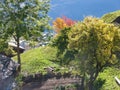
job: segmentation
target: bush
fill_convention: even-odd
[[[113,67],[109,67],[104,70],[104,71],[100,73],[97,79],[94,84],[95,86],[94,90],[120,90],[120,86],[116,83],[115,78],[116,75],[120,80],[120,70],[116,68]]]

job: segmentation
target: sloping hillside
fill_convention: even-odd
[[[37,48],[26,51],[22,54],[21,55],[22,74],[26,75],[30,74],[29,75],[31,74],[40,73],[42,72],[42,73],[46,72],[44,70],[45,67],[59,67],[59,65],[53,62],[55,60],[56,56],[56,50],[55,48],[47,47],[39,47],[41,48]],[[16,57],[13,58],[16,60]]]
[[[109,23],[116,19],[119,15],[120,17],[120,10],[112,12],[111,12],[104,15],[103,15],[101,19],[105,20],[104,21]]]

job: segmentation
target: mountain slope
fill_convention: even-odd
[[[116,19],[119,15],[120,17],[120,10],[116,10],[118,11],[111,12],[104,15],[103,15],[101,19],[105,20],[104,21],[109,23]]]

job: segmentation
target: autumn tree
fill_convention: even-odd
[[[53,21],[53,26],[56,33],[60,33],[60,31],[66,28],[70,27],[76,23],[76,21],[71,20],[73,19],[68,18],[65,16],[61,17],[60,19],[60,17],[58,18],[55,19],[57,20]]]
[[[26,39],[40,35],[40,33],[48,27],[49,16],[48,18],[47,13],[49,9],[49,0],[1,0],[0,3],[0,25],[2,28],[0,29],[1,31],[0,36],[3,37],[3,36],[7,38],[11,38],[12,36],[16,42],[17,47],[17,51],[18,63],[20,64],[20,68],[19,66],[18,71],[22,70],[21,69],[21,63],[19,47],[20,45],[20,39],[21,37],[25,39]]]
[[[78,51],[76,55],[75,55],[77,60],[78,58],[80,62],[79,64],[82,75],[83,89],[84,90],[93,90],[93,84],[97,77],[99,73],[100,72],[104,69],[102,68],[115,64],[117,61],[117,57],[115,53],[118,50],[120,50],[120,32],[119,28],[115,27],[113,24],[109,24],[105,23],[101,20],[96,18],[88,17],[83,20],[85,21],[79,22],[73,26],[68,34],[68,38],[69,42],[68,43],[68,49],[74,50]]]
[[[70,27],[72,26],[77,22],[73,20],[69,18],[68,18],[65,16],[62,17],[62,18],[64,21],[67,27]]]
[[[57,55],[58,59],[60,59],[60,65],[63,65],[63,62],[67,62],[62,60],[65,58],[74,57],[71,55],[73,55],[71,50],[70,52],[67,48],[68,42],[68,32],[69,32],[71,27],[76,23],[76,21],[72,21],[74,20],[68,18],[64,16],[65,17],[59,18],[57,18],[53,23],[54,30],[55,30],[57,34],[55,38],[54,36],[53,45],[53,46],[57,47],[58,50]],[[68,57],[65,57],[66,56]]]

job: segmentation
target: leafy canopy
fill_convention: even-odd
[[[76,22],[71,19],[70,19],[65,16],[64,15],[61,19],[60,16],[58,19],[57,17],[55,21],[53,21],[53,25],[54,29],[57,34],[61,32],[61,30],[65,29],[66,28],[70,27],[76,23]]]
[[[72,59],[73,57],[72,53],[73,55],[73,52],[67,50],[68,40],[68,32],[69,32],[71,27],[77,22],[75,21],[74,21],[64,16],[65,17],[59,18],[57,18],[53,23],[54,30],[55,30],[57,34],[55,38],[54,36],[53,45],[53,46],[57,47],[58,50],[57,55],[58,59],[60,59],[61,66],[63,63],[64,61],[64,63],[68,60],[69,62],[68,58],[69,60],[72,56]],[[63,59],[66,59],[66,61],[65,60],[63,61]]]
[[[30,39],[34,37],[34,38],[39,36],[42,31],[46,29],[44,28],[48,28],[48,24],[49,18],[47,15],[47,13],[49,9],[49,0],[1,0],[0,3],[0,27],[1,25],[0,33],[1,31],[0,36],[3,37],[9,38],[13,37],[17,44],[17,50],[18,62],[20,65],[20,67],[18,69],[20,72],[21,68],[21,63],[19,47],[20,38],[23,37],[26,39]]]
[[[2,28],[3,33],[5,33],[5,37],[9,37],[14,36],[14,38],[18,38],[23,37],[23,36],[28,37],[35,34],[39,34],[45,27],[46,26],[48,26],[48,23],[49,19],[47,15],[47,13],[49,9],[49,0],[1,0],[0,3],[0,23],[3,28]]]
[[[89,82],[87,83],[92,84],[98,75],[101,70],[105,67],[116,63],[117,62],[117,58],[115,52],[117,50],[119,50],[120,46],[120,31],[118,27],[116,27],[112,24],[108,24],[106,23],[102,20],[96,18],[88,17],[84,19],[84,21],[78,23],[73,26],[68,34],[68,38],[69,42],[68,45],[68,49],[75,50],[79,51],[78,52],[76,56],[80,61],[80,66],[81,72],[82,72],[84,76],[82,77],[86,77],[88,78],[86,82]],[[88,87],[90,87],[91,85]],[[90,90],[92,90],[91,88]]]

